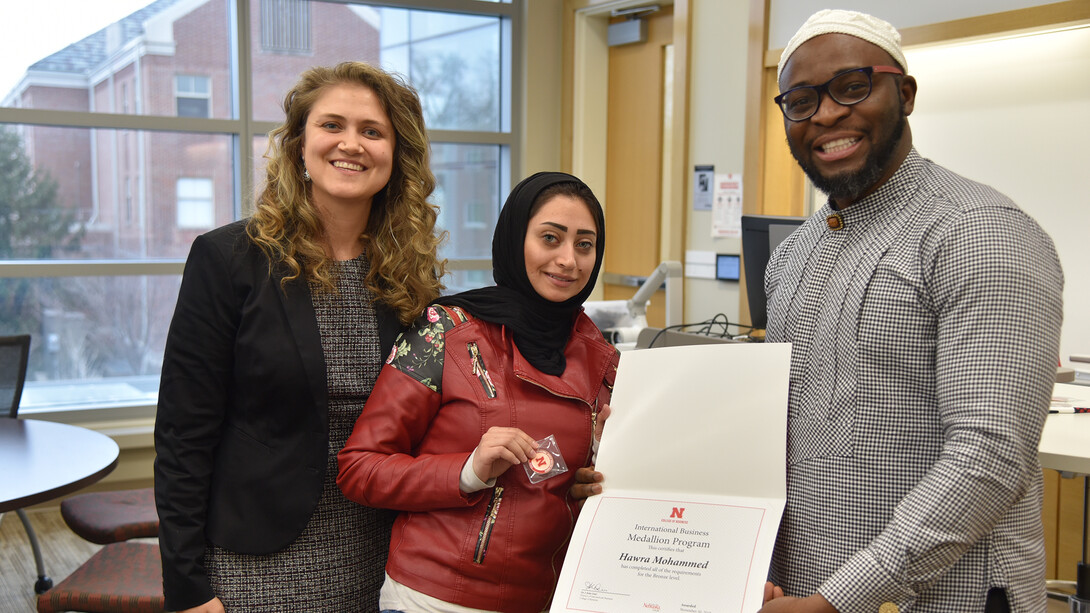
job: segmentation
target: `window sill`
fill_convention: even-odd
[[[153,435],[159,379],[158,375],[89,381],[27,382],[20,404],[19,417],[70,424],[98,431],[114,439],[121,449],[153,448]]]

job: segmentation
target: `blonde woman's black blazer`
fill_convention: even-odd
[[[283,549],[302,532],[321,494],[328,453],[328,395],[325,364],[316,318],[306,283],[292,282],[282,290],[278,272],[270,274],[268,258],[245,234],[245,221],[237,222],[197,237],[186,264],[166,344],[155,428],[155,492],[160,521],[160,539],[167,610],[191,607],[213,598],[202,563],[206,541],[241,553],[264,554]],[[377,304],[381,347],[390,347],[400,327],[392,311]]]

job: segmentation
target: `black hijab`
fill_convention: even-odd
[[[492,246],[493,274],[496,285],[442,297],[435,301],[439,304],[461,307],[477,318],[505,326],[512,332],[514,342],[523,356],[539,371],[556,376],[563,374],[566,365],[564,351],[570,335],[573,321],[593,289],[600,270],[604,252],[604,215],[600,204],[589,188],[579,179],[569,174],[557,172],[541,172],[524,179],[511,191],[498,218]],[[584,288],[576,295],[563,302],[552,302],[540,296],[534,289],[526,273],[525,256],[525,239],[532,209],[546,189],[561,183],[574,183],[578,189],[578,198],[585,202],[597,224],[596,256],[593,270]]]

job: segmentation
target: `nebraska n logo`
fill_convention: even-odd
[[[670,515],[670,518],[682,519],[685,508],[680,508],[674,507]]]

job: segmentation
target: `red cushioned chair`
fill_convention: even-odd
[[[158,544],[142,542],[125,542],[130,539],[158,536],[158,521],[152,488],[134,490],[86,493],[64,500],[61,505],[61,514],[67,525],[77,534],[88,541],[105,546],[51,590],[38,597],[37,612],[76,611],[98,613],[148,613],[164,611],[161,559]]]
[[[65,522],[76,534],[93,543],[106,545],[136,538],[157,537],[159,524],[152,488],[129,490],[97,492],[76,495],[61,502],[61,515]]]
[[[162,570],[159,549],[157,544],[138,542],[123,542],[108,544],[52,589],[38,597],[37,608],[38,613],[52,613],[62,611],[74,611],[100,613],[157,613],[165,611],[162,587]]]

